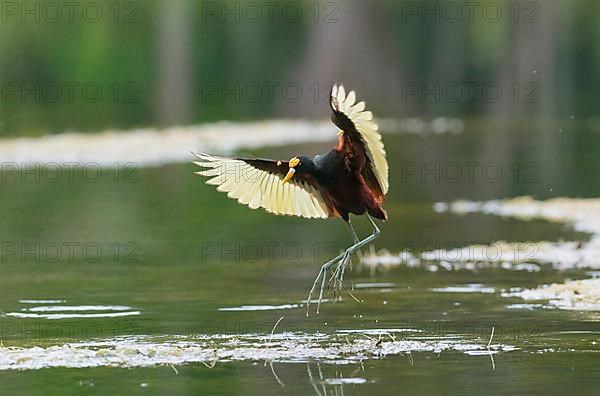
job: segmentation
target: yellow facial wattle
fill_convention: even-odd
[[[289,167],[291,168],[295,168],[300,162],[300,161],[297,157],[293,157],[295,158],[290,159],[289,163]]]

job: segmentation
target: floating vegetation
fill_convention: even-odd
[[[141,129],[126,131],[107,131],[95,134],[67,133],[36,138],[19,138],[0,141],[0,155],[4,161],[30,165],[45,164],[80,163],[84,164],[91,163],[109,167],[116,163],[123,164],[134,163],[138,166],[153,166],[171,163],[190,162],[191,150],[198,151],[228,152],[241,148],[253,148],[286,144],[302,143],[308,141],[325,141],[335,139],[330,122],[320,122],[281,120],[239,124],[241,123],[224,122],[186,127],[175,127],[163,129]]]
[[[545,285],[535,289],[513,290],[502,293],[502,297],[519,297],[528,301],[535,301],[548,300],[547,304],[541,307],[556,308],[570,310],[595,311],[600,311],[600,279],[588,279],[586,280],[568,281],[558,284]],[[522,304],[520,305],[513,305],[511,308],[531,309],[533,307],[539,307],[542,305]]]
[[[536,201],[529,197],[520,197],[515,199],[484,202],[460,201],[451,204],[438,203],[433,206],[436,212],[451,212],[459,214],[482,213],[525,220],[540,219],[568,225],[577,231],[591,234],[590,241],[534,242],[513,242],[499,241],[489,245],[475,245],[449,250],[440,249],[423,253],[419,257],[409,252],[401,252],[397,254],[382,252],[365,256],[361,263],[371,267],[381,266],[385,267],[403,265],[410,267],[419,267],[433,272],[443,269],[450,271],[457,270],[473,270],[485,268],[500,268],[510,270],[536,272],[540,270],[540,264],[549,264],[558,270],[582,268],[596,269],[600,268],[600,199],[581,199],[561,198],[545,201]]]
[[[474,245],[452,250],[437,250],[423,253],[419,258],[408,252],[402,252],[396,255],[385,252],[365,256],[361,263],[370,267],[400,265],[424,268],[434,272],[442,268],[448,270],[474,270],[482,268],[500,268],[511,270],[535,272],[540,270],[540,265],[550,265],[555,269],[561,270],[585,268],[590,269],[600,269],[600,199],[582,199],[560,198],[544,201],[536,201],[529,197],[483,202],[461,201],[450,204],[438,203],[433,206],[436,212],[451,212],[460,214],[481,213],[515,218],[523,220],[540,219],[572,226],[577,231],[591,234],[590,241],[542,242],[514,243],[501,241],[488,245]],[[504,297],[520,297],[529,301],[549,300],[547,304],[515,304],[507,306],[508,309],[522,309],[555,308],[577,310],[600,310],[600,281],[596,272],[590,271],[594,279],[571,281],[560,284],[545,285],[535,289],[525,290],[517,289],[502,293]],[[481,291],[469,285],[465,287],[448,287],[433,290],[437,292],[468,292],[471,288],[475,292],[493,292],[492,290]]]
[[[162,129],[149,128],[124,131],[111,130],[96,134],[82,133],[67,133],[36,138],[19,138],[0,140],[0,156],[6,164],[12,162],[21,165],[36,165],[51,164],[68,166],[73,163],[88,164],[110,167],[116,164],[129,164],[134,163],[138,166],[156,166],[171,163],[191,162],[190,151],[225,153],[243,148],[247,149],[312,142],[332,141],[336,139],[334,128],[330,121],[286,120],[271,120],[267,121],[246,123],[222,122],[184,127],[174,127]],[[390,130],[426,136],[431,134],[460,133],[464,130],[464,122],[459,119],[438,118],[430,122],[417,119],[396,120],[392,119],[381,120],[382,130]]]
[[[461,201],[451,204],[436,204],[435,209],[440,212],[447,211],[462,214],[477,212],[525,220],[538,219],[569,225],[576,231],[590,233],[591,237],[589,241],[511,243],[499,242],[489,246],[466,247],[462,250],[474,252],[474,256],[483,259],[494,257],[498,261],[513,263],[537,263],[550,264],[556,269],[593,268],[600,268],[600,199],[583,199],[559,198],[546,201],[536,201],[529,197],[521,197],[508,200],[484,202]]]
[[[333,335],[297,333],[225,335],[175,336],[131,336],[87,342],[72,343],[44,348],[36,347],[25,348],[7,347],[0,348],[0,370],[18,369],[23,370],[57,367],[79,368],[90,367],[145,367],[157,365],[175,365],[201,363],[213,368],[218,363],[237,361],[303,362],[315,360],[331,364],[353,364],[368,359],[378,359],[417,352],[429,352],[438,354],[444,351],[460,352],[472,356],[514,351],[519,349],[511,345],[476,343],[462,339],[416,340],[405,339],[406,333],[394,335],[386,331],[386,337],[376,340],[365,333],[345,332]]]

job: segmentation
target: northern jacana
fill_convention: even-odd
[[[330,104],[333,111],[332,121],[340,129],[337,146],[325,154],[316,156],[312,159],[302,156],[295,157],[287,161],[247,158],[232,158],[202,154],[195,154],[201,160],[194,163],[207,169],[196,174],[211,177],[206,183],[217,186],[218,191],[227,192],[229,198],[233,198],[253,209],[263,208],[268,212],[278,215],[288,215],[324,219],[341,217],[349,226],[355,243],[339,255],[322,266],[309,293],[307,307],[318,283],[322,278],[317,310],[318,314],[323,295],[327,271],[338,263],[332,276],[334,289],[342,288],[345,269],[354,253],[377,238],[381,232],[372,217],[387,221],[387,214],[382,205],[389,187],[388,176],[389,170],[384,146],[371,112],[365,110],[365,102],[356,103],[356,95],[353,90],[347,94],[343,86],[334,85],[331,91]],[[350,214],[366,215],[373,229],[372,234],[363,240],[359,240],[350,220]]]

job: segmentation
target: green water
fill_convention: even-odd
[[[458,352],[424,353],[368,359],[361,364],[332,365],[313,361],[301,363],[272,363],[282,387],[265,361],[219,362],[212,369],[196,363],[172,367],[15,370],[0,371],[1,393],[34,395],[125,394],[425,394],[567,393],[596,394],[598,384],[599,314],[545,309],[525,310],[506,309],[508,304],[523,303],[521,299],[500,297],[500,290],[589,277],[585,270],[555,271],[547,267],[532,273],[496,269],[447,272],[401,267],[375,272],[356,268],[347,275],[347,283],[391,283],[387,286],[353,290],[361,304],[346,295],[341,303],[323,303],[320,315],[305,316],[305,307],[263,311],[219,311],[223,308],[257,305],[301,304],[322,262],[352,241],[342,221],[316,221],[272,216],[237,205],[201,182],[190,164],[135,170],[129,183],[107,170],[96,183],[76,172],[72,180],[65,176],[55,183],[32,174],[3,175],[0,232],[2,247],[0,282],[0,330],[4,346],[33,347],[131,335],[269,334],[280,317],[277,332],[332,333],[340,329],[417,329],[426,337],[457,338],[485,345],[494,327],[494,342],[521,348],[493,356],[471,356]],[[481,215],[437,214],[432,208],[435,202],[462,199],[485,200],[529,194],[542,199],[559,196],[598,196],[600,183],[596,176],[598,149],[592,145],[598,134],[575,122],[513,125],[509,127],[485,121],[471,121],[464,135],[421,137],[389,133],[384,135],[390,158],[392,189],[386,206],[391,220],[384,224],[376,248],[396,252],[404,248],[417,251],[496,241],[574,240],[587,238],[561,225],[539,221],[523,222]],[[130,307],[141,314],[117,318],[75,318],[54,320],[5,316],[33,306],[20,300],[66,300],[66,305],[116,305]],[[413,174],[415,167],[442,168],[467,162],[502,169],[502,177],[475,172],[474,180],[448,173],[437,181],[433,175]],[[296,154],[324,152],[328,144],[263,149],[248,153],[286,159]],[[491,293],[437,293],[431,289],[478,283],[495,290]],[[319,369],[323,378],[363,378],[363,384],[330,385],[320,380]],[[354,221],[360,236],[370,232],[364,219]],[[548,140],[543,134],[560,134]],[[61,257],[55,259],[58,245]]]

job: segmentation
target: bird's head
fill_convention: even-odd
[[[281,183],[285,184],[291,181],[295,174],[299,172],[307,172],[314,167],[313,161],[308,158],[303,156],[298,156],[300,157],[295,157],[289,160],[288,164],[289,170],[287,174]]]

